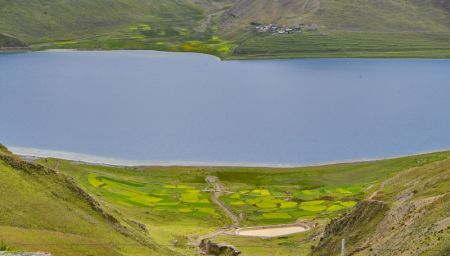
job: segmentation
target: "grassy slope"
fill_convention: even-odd
[[[161,1],[157,0],[84,0],[75,2],[66,0],[35,1],[23,0],[18,1],[0,0],[0,32],[11,34],[24,41],[34,45],[35,49],[54,48],[105,49],[151,49],[173,51],[189,51],[209,53],[225,58],[323,57],[450,57],[450,14],[447,2],[438,0],[383,0],[377,1],[355,0],[194,0]],[[286,24],[311,23],[319,25],[319,31],[314,33],[282,35],[273,35],[249,32],[251,22]]]
[[[88,191],[105,207],[112,209],[123,219],[133,220],[147,225],[150,235],[160,244],[171,245],[174,240],[178,241],[177,245],[169,247],[182,253],[195,254],[195,250],[188,246],[188,237],[204,234],[230,223],[211,203],[200,203],[198,199],[204,198],[206,194],[200,191],[207,187],[204,178],[208,175],[217,175],[228,191],[235,192],[223,198],[236,213],[246,212],[247,218],[242,225],[262,225],[276,223],[290,223],[298,219],[313,219],[319,223],[319,228],[313,231],[285,238],[271,239],[240,238],[231,236],[219,236],[216,241],[234,244],[247,255],[267,255],[267,248],[273,248],[280,255],[306,255],[317,241],[313,239],[323,229],[329,218],[336,217],[348,210],[342,203],[358,201],[375,191],[382,181],[402,171],[421,166],[430,166],[435,162],[448,159],[449,152],[431,154],[371,162],[285,169],[269,168],[207,167],[155,167],[135,168],[107,167],[81,164],[49,159],[39,161],[48,166],[57,166],[60,171],[73,177],[84,188]],[[289,194],[292,198],[291,201],[296,205],[289,208],[282,208],[277,200],[285,201]],[[308,202],[320,202],[319,206],[308,206]],[[230,205],[239,201],[245,201],[244,205]],[[265,213],[276,214],[265,218]],[[197,209],[207,210],[204,214]],[[181,186],[175,190],[172,186]],[[286,214],[291,217],[285,219]],[[277,214],[282,214],[280,219]]]
[[[449,12],[443,6],[435,5],[434,1],[394,0],[373,1],[353,0],[321,0],[319,9],[314,9],[298,17],[300,23],[314,23],[320,26],[319,31],[301,34],[279,35],[270,35],[258,33],[251,33],[242,39],[242,43],[236,50],[238,56],[254,58],[263,57],[396,57],[443,57],[448,58],[450,54],[450,47],[448,43],[450,38],[450,19]],[[237,20],[235,26],[230,28],[231,33],[238,30],[242,24]],[[279,16],[278,22],[288,24],[293,21]]]
[[[100,211],[94,210],[91,204],[70,180],[59,174],[35,164],[28,164],[7,153],[5,149],[1,147],[0,152],[0,241],[4,241],[8,245],[19,251],[43,251],[50,252],[54,255],[74,256],[83,255],[159,255],[165,251],[154,246],[152,241],[143,237],[130,229],[126,230],[120,225],[108,220]],[[136,239],[141,239],[139,243]]]
[[[324,239],[318,247],[314,255],[339,255],[340,240],[344,237],[347,241],[347,251],[353,255],[426,255],[433,256],[448,255],[450,251],[450,196],[449,192],[450,182],[450,159],[439,162],[410,169],[400,173],[387,181],[384,186],[374,198],[361,203],[349,214],[333,223],[329,226]]]
[[[22,0],[18,1],[0,0],[0,31],[11,34],[30,43],[34,43],[42,41],[46,42],[50,41],[96,35],[98,33],[113,32],[122,26],[138,22],[150,20],[156,20],[159,22],[184,22],[188,23],[202,15],[202,11],[187,0],[170,1],[148,0],[81,0],[77,1],[63,0],[32,1]]]
[[[26,45],[24,43],[17,39],[10,36],[5,35],[0,33],[0,48],[8,48],[25,47]]]

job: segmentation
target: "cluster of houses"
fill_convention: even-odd
[[[288,34],[301,32],[310,31],[314,31],[318,30],[318,25],[313,23],[311,24],[300,24],[290,27],[286,26],[282,26],[275,24],[271,23],[266,25],[253,22],[250,24],[253,26],[253,30],[260,33],[282,34]]]

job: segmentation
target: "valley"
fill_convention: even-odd
[[[414,172],[417,179],[421,175],[437,182],[432,188],[418,190],[417,195],[445,197],[445,189],[449,183],[448,152],[443,152],[378,161],[295,168],[221,167],[174,166],[170,167],[118,167],[87,164],[56,159],[41,159],[33,163],[24,162],[4,150],[1,154],[2,193],[16,193],[14,199],[19,195],[11,189],[11,179],[27,188],[19,194],[26,198],[11,204],[6,194],[2,202],[1,229],[15,235],[1,235],[0,240],[16,249],[51,252],[55,255],[67,255],[67,248],[75,254],[88,247],[91,255],[96,255],[95,250],[102,250],[104,240],[113,255],[148,255],[149,251],[133,251],[135,242],[152,250],[169,250],[178,255],[197,255],[199,238],[233,245],[245,255],[272,255],[267,251],[263,253],[264,248],[272,247],[271,252],[283,255],[307,255],[312,251],[317,255],[336,242],[337,238],[318,240],[325,229],[325,237],[331,232],[338,232],[349,239],[349,250],[355,250],[368,236],[353,238],[340,229],[330,229],[327,225],[331,220],[353,215],[355,210],[376,199],[387,203],[397,191],[403,191],[402,186],[408,186],[408,173]],[[254,226],[279,228],[296,222],[310,227],[297,234],[262,238],[247,236],[235,236]],[[59,200],[64,200],[66,207],[59,207],[60,211],[72,210],[64,214],[66,221],[73,222],[75,226],[47,224],[58,220],[47,216],[40,221],[34,217],[39,212],[43,213]],[[84,199],[69,199],[75,196],[67,186],[79,186],[84,191],[99,205],[93,209],[102,209],[104,219],[89,207],[83,206]],[[445,221],[445,211],[440,211],[440,215],[427,214],[421,217],[434,222]],[[94,228],[101,233],[101,225],[112,230],[102,235],[96,235],[94,244],[89,237]],[[54,240],[53,245],[46,245],[46,241],[56,233],[63,234],[60,240]],[[224,206],[231,210],[231,215],[215,203],[215,198],[224,202]],[[36,201],[27,212],[23,209],[29,200]],[[436,234],[430,239],[446,248]],[[34,193],[41,186],[47,186],[46,192]],[[15,211],[14,219],[9,219],[5,213]],[[231,229],[250,227],[232,233]],[[28,244],[19,243],[26,237]],[[369,223],[378,221],[369,217]],[[83,226],[86,221],[94,224]],[[413,185],[406,190],[415,190]],[[58,186],[54,186],[50,182],[57,182]],[[73,179],[73,183],[63,183]],[[370,200],[363,201],[372,194]],[[238,221],[231,216],[239,216]],[[221,190],[217,191],[219,181]],[[17,219],[18,211],[22,217]],[[37,177],[40,183],[34,183]],[[63,244],[72,244],[69,248]]]
[[[0,200],[0,256],[361,256],[450,256],[450,0],[0,0]]]

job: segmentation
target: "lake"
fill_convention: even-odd
[[[136,160],[140,163],[283,165],[302,165],[397,156],[450,148],[450,60],[316,59],[221,61],[212,56],[192,53],[170,53],[146,51],[81,52],[71,51],[47,51],[0,55],[0,142],[20,153],[34,152],[48,155],[67,152],[117,159]]]

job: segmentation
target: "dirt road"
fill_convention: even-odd
[[[212,197],[211,198],[212,202],[219,206],[224,213],[232,220],[232,224],[231,226],[232,228],[236,228],[240,226],[240,218],[230,209],[226,203],[222,201],[220,197],[223,195],[224,191],[223,187],[218,178],[219,177],[213,176],[207,176],[205,179],[206,181],[210,186],[213,191]]]

